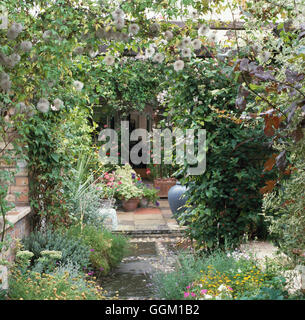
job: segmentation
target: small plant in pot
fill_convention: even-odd
[[[159,190],[154,188],[155,187],[149,187],[149,185],[146,185],[142,183],[139,183],[139,188],[142,189],[143,193],[143,197],[140,201],[140,206],[143,207],[148,207],[150,203],[154,204],[158,202],[159,199],[159,195],[158,197]]]
[[[120,182],[121,181],[116,181],[116,177],[114,172],[112,173],[105,172],[98,178],[98,182],[96,184],[96,189],[101,192],[100,193],[101,197],[100,204],[102,208],[113,208],[116,202],[115,195],[117,188],[117,187]]]
[[[122,204],[123,208],[127,211],[131,211],[135,210],[138,206],[141,198],[143,198],[143,190],[138,187],[141,179],[131,167],[129,164],[126,164],[122,167],[118,167],[116,171],[116,175],[120,182],[116,187],[116,197],[121,200],[122,200]]]
[[[175,170],[174,169],[172,165],[164,164],[154,164],[149,167],[149,172],[150,176],[153,181],[154,187],[156,189],[158,189],[158,196],[161,198],[167,198],[169,189],[176,184],[176,179],[172,177],[173,174]]]

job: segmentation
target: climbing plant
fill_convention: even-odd
[[[61,146],[64,132],[70,112],[85,109],[90,118],[92,105],[100,104],[100,97],[105,98],[112,108],[124,109],[129,99],[141,109],[146,95],[140,92],[135,96],[130,93],[140,84],[152,88],[155,83],[135,76],[144,70],[154,76],[165,65],[169,66],[168,77],[187,85],[189,92],[180,87],[178,83],[171,84],[180,94],[172,100],[169,112],[177,113],[173,120],[183,128],[187,123],[192,127],[209,125],[211,121],[218,121],[220,115],[207,104],[206,109],[191,100],[203,90],[209,99],[228,97],[226,103],[236,94],[235,112],[230,106],[228,116],[219,129],[231,128],[234,133],[237,125],[243,125],[245,129],[235,141],[238,146],[251,130],[255,131],[260,128],[260,117],[264,118],[264,134],[275,142],[278,151],[265,166],[266,171],[271,171],[275,164],[282,170],[290,160],[284,146],[288,136],[293,136],[297,142],[303,139],[303,106],[304,28],[301,23],[304,12],[301,1],[282,1],[278,3],[271,0],[249,1],[196,1],[191,0],[173,1],[127,1],[117,4],[112,1],[69,0],[43,1],[8,1],[2,1],[8,11],[9,23],[7,29],[0,30],[1,36],[0,45],[2,114],[17,129],[25,146],[26,155],[32,177],[31,191],[35,213],[64,217],[65,213],[61,190],[63,176],[71,163],[73,153]],[[234,11],[241,10],[246,32],[234,36],[232,41],[219,47],[216,35],[209,29],[208,24],[213,21],[205,16],[216,8],[216,13],[226,9],[231,9],[234,23]],[[133,52],[148,62],[143,65],[139,62],[129,63],[122,57]],[[196,55],[213,60],[213,67],[217,73],[196,61]],[[238,117],[243,112],[244,118],[254,118],[253,124],[233,122],[230,117]],[[277,184],[277,179],[269,179],[261,190],[268,190]],[[191,84],[197,76],[209,90]],[[181,112],[198,115],[197,119],[182,119]],[[292,26],[285,24],[285,18],[293,22]],[[204,81],[205,76],[211,81],[208,85]],[[276,24],[280,17],[284,22]],[[234,168],[237,163],[230,159]],[[227,206],[227,202],[223,202],[222,206]],[[243,143],[237,150],[243,148]]]
[[[238,88],[238,82],[233,83],[223,71],[224,66],[219,64],[212,58],[207,58],[203,61],[194,61],[195,68],[191,66],[185,67],[182,73],[174,75],[172,70],[167,70],[171,75],[165,86],[171,88],[165,94],[164,103],[167,107],[168,122],[173,126],[183,129],[207,129],[206,171],[200,175],[188,176],[186,171],[192,166],[186,162],[177,173],[181,180],[188,188],[188,208],[181,217],[182,221],[187,223],[187,232],[190,237],[196,240],[198,247],[208,250],[220,247],[237,245],[246,235],[252,238],[254,235],[265,236],[266,228],[260,215],[262,196],[258,191],[264,184],[263,165],[270,152],[262,143],[267,143],[268,139],[262,131],[262,121],[244,121],[240,118],[241,112],[235,108],[235,101]],[[272,176],[272,172],[268,172],[268,176]],[[203,147],[198,145],[196,150]],[[184,117],[187,112],[189,117]]]
[[[97,104],[97,98],[109,95],[101,83],[99,68],[103,65],[104,73],[109,77],[105,84],[112,86],[113,79],[117,76],[116,88],[111,88],[110,101],[119,108],[117,96],[123,95],[122,101],[133,99],[139,108],[143,108],[144,94],[139,92],[136,97],[130,93],[140,81],[153,88],[154,84],[143,77],[135,79],[134,75],[145,68],[139,63],[130,64],[120,59],[121,54],[132,51],[152,60],[146,66],[146,72],[157,73],[158,69],[147,67],[151,63],[155,64],[173,61],[172,57],[166,55],[176,50],[173,46],[189,31],[194,19],[189,15],[186,28],[182,30],[169,20],[189,12],[188,5],[194,4],[197,9],[203,12],[209,11],[209,2],[186,1],[179,4],[174,1],[157,3],[153,1],[137,2],[123,2],[119,8],[111,1],[67,1],[59,0],[52,2],[42,0],[38,1],[14,1],[1,1],[8,15],[8,27],[1,29],[0,51],[1,73],[2,117],[8,117],[13,128],[17,129],[19,136],[14,140],[24,145],[25,157],[28,163],[31,180],[30,190],[31,204],[35,214],[62,218],[65,214],[61,190],[64,174],[69,167],[72,155],[61,147],[62,125],[74,107],[88,108],[89,112],[93,104]],[[148,7],[157,14],[161,14],[167,18],[160,24],[146,14]],[[163,48],[164,35],[169,41]],[[121,68],[123,62],[128,68]],[[121,73],[123,81],[119,80]]]

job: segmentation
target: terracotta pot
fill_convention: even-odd
[[[174,178],[159,178],[154,180],[154,187],[159,190],[158,196],[161,198],[167,198],[169,189],[173,186],[176,185],[176,179]]]
[[[125,211],[134,211],[138,206],[140,200],[138,199],[130,199],[128,200],[124,200],[122,201],[122,205]]]

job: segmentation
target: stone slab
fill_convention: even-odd
[[[160,214],[141,214],[139,215],[135,215],[134,218],[135,221],[144,220],[163,220],[163,216]],[[150,223],[150,221],[147,221],[147,223]]]
[[[135,227],[130,225],[118,225],[118,227],[116,231],[134,231],[135,229]]]
[[[134,220],[134,216],[133,214],[131,215],[122,215],[118,214],[117,217],[119,222],[122,221],[132,221]]]
[[[134,226],[134,221],[132,220],[119,220],[118,227],[121,225],[124,226]]]
[[[161,214],[161,210],[158,208],[140,208],[134,211],[135,216],[136,215],[141,214]]]

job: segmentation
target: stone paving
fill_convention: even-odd
[[[131,252],[124,258],[118,267],[109,274],[104,279],[100,279],[100,283],[103,288],[107,290],[109,296],[114,296],[117,291],[119,292],[119,300],[153,300],[158,299],[155,295],[152,278],[156,273],[173,271],[176,263],[176,253],[172,251],[170,244],[175,246],[179,243],[183,243],[183,238],[179,236],[153,235],[130,238],[130,243],[132,248]]]
[[[132,212],[128,212],[120,211],[117,212],[118,224],[116,231],[121,232],[153,231],[161,231],[166,232],[179,231],[184,229],[178,225],[170,210],[169,204],[167,200],[163,199],[159,201],[160,205],[158,208],[139,208]]]

